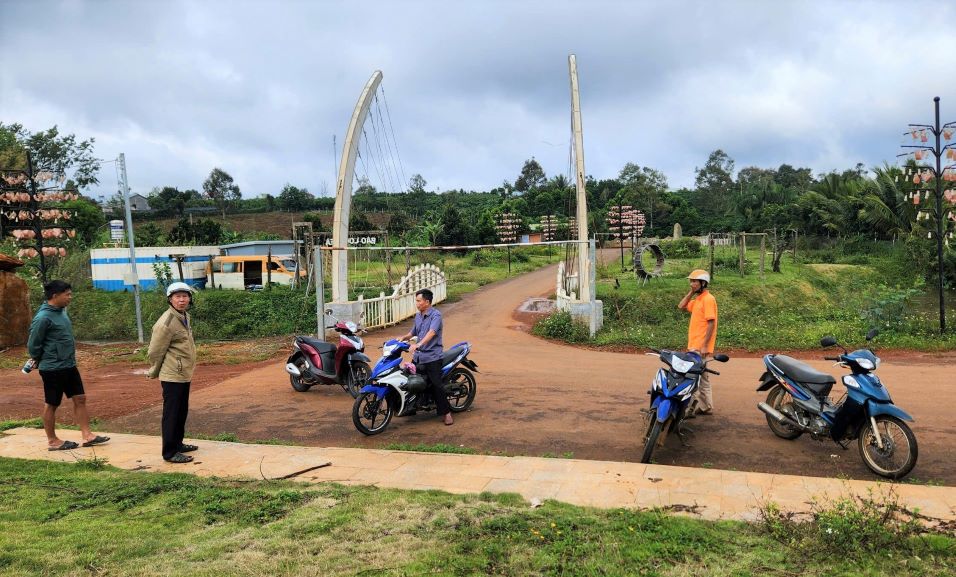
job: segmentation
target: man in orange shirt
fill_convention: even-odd
[[[707,271],[699,269],[691,272],[689,276],[690,290],[679,303],[678,308],[691,312],[688,335],[688,352],[698,353],[704,361],[713,355],[716,341],[718,317],[716,300],[707,289],[710,281],[710,276]],[[709,415],[713,414],[713,401],[711,385],[707,373],[701,373],[699,387],[687,416],[691,418],[696,414]]]

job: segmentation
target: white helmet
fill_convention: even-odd
[[[700,269],[696,269],[689,274],[687,278],[692,280],[696,280],[703,281],[709,284],[711,279],[710,275],[706,270]]]
[[[185,292],[191,295],[193,292],[193,288],[189,285],[183,282],[175,282],[170,284],[166,292],[166,296],[170,297],[174,294],[180,292]]]

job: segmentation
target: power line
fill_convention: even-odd
[[[406,178],[397,143],[397,140],[395,139],[394,132],[387,100],[383,86],[379,86],[382,92],[382,99],[385,104],[386,114],[388,118],[390,132],[395,146],[396,155],[398,159],[399,166],[401,170],[402,180],[402,186],[401,191],[405,193],[405,187],[409,181]]]

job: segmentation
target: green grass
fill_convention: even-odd
[[[785,543],[772,531],[784,525],[707,522],[650,511],[588,509],[549,501],[534,509],[518,496],[488,494],[457,496],[435,491],[418,492],[327,484],[307,485],[288,482],[246,482],[201,478],[180,474],[131,473],[108,466],[88,467],[62,463],[0,459],[0,576],[47,575],[201,576],[504,575],[630,576],[635,575],[705,575],[726,576],[859,575],[899,577],[952,574],[956,569],[956,540],[934,535],[886,541],[876,551],[854,548],[847,554],[833,554],[822,544],[826,531],[802,530],[799,545]],[[831,514],[824,528],[844,529]],[[815,544],[828,554],[814,554]]]
[[[479,452],[475,449],[467,447],[442,443],[431,444],[417,443],[419,444],[405,443],[391,443],[384,446],[382,449],[400,451],[407,451],[437,453],[462,454],[478,454]]]
[[[769,257],[763,279],[758,273],[755,254],[748,251],[748,274],[742,278],[737,271],[735,260],[719,259],[711,291],[717,299],[719,312],[718,347],[753,350],[794,349],[818,349],[821,336],[832,335],[849,348],[863,346],[865,332],[872,327],[880,328],[881,334],[874,343],[877,350],[882,347],[924,350],[946,350],[956,347],[956,332],[951,331],[941,337],[938,332],[937,309],[921,305],[924,287],[918,283],[892,285],[893,278],[882,272],[889,265],[887,259],[869,258],[866,264],[794,264],[785,257],[781,273],[770,273]],[[707,268],[706,258],[668,260],[662,277],[640,286],[632,273],[620,273],[619,261],[598,267],[597,297],[604,301],[604,328],[593,341],[596,345],[671,348],[686,348],[687,314],[675,307],[687,291],[686,273],[695,268]],[[569,333],[564,323],[557,323],[553,328],[554,338]],[[956,318],[956,299],[951,296],[949,317]],[[548,336],[547,325],[538,330]]]
[[[43,428],[43,423],[41,418],[33,418],[31,419],[17,419],[0,421],[0,432],[20,427],[40,429]],[[56,429],[79,430],[79,425],[64,424],[57,422]],[[101,422],[98,418],[94,417],[90,419],[90,428],[96,428]]]

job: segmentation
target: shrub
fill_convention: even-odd
[[[774,539],[809,557],[838,555],[858,558],[867,555],[892,551],[919,553],[926,545],[915,537],[927,531],[921,524],[917,514],[903,507],[894,493],[874,496],[871,491],[870,495],[845,498],[829,504],[811,503],[811,513],[803,519],[791,512],[784,512],[771,502],[761,509],[761,528]]]
[[[700,257],[703,253],[703,248],[699,241],[693,238],[682,238],[673,240],[663,240],[658,244],[667,258],[695,258]]]
[[[588,327],[581,323],[574,320],[569,312],[565,311],[560,311],[545,318],[536,324],[533,329],[534,334],[554,339],[563,340],[569,342],[583,342],[589,340],[589,331]]]

